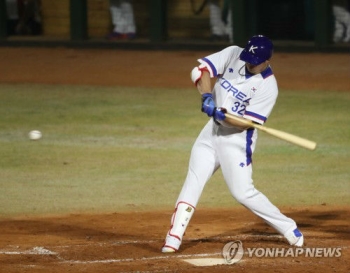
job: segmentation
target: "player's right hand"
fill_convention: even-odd
[[[211,93],[204,93],[206,94],[202,94],[202,104],[201,111],[205,113],[210,117],[212,117],[214,114],[216,106]]]
[[[219,121],[221,121],[225,119],[226,118],[225,113],[227,113],[227,110],[225,108],[219,107],[220,108],[215,108],[214,115],[213,113],[214,120]]]

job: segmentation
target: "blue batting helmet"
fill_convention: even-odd
[[[262,35],[258,35],[251,37],[251,38],[246,45],[244,49],[241,53],[240,55],[240,59],[245,62],[255,65],[258,65],[271,58],[273,51],[273,43],[266,37]]]

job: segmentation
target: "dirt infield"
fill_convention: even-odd
[[[349,260],[350,254],[349,244],[350,240],[349,225],[350,209],[344,207],[330,208],[321,205],[312,208],[284,209],[285,213],[297,221],[306,238],[306,247],[312,252],[295,254],[295,248],[290,248],[283,238],[259,219],[243,208],[212,210],[198,209],[187,231],[181,251],[176,254],[164,254],[160,252],[165,233],[168,229],[171,212],[129,212],[104,215],[71,215],[59,217],[51,217],[4,219],[0,221],[0,272],[296,272],[350,272]],[[245,250],[242,260],[236,264],[201,267],[192,265],[184,260],[198,258],[221,258],[221,251],[225,244],[240,239]],[[280,254],[275,257],[259,257],[265,254],[260,251],[250,257],[248,248],[276,248],[282,253],[284,248],[285,257]],[[323,252],[327,248],[334,253],[334,257],[322,258]],[[287,255],[288,250],[294,253]]]
[[[302,254],[289,247],[282,237],[258,218],[244,208],[224,208],[219,210],[198,208],[188,229],[180,252],[175,254],[162,254],[160,250],[166,232],[170,223],[171,210],[147,212],[120,212],[96,215],[74,214],[59,216],[24,217],[4,218],[0,219],[0,272],[258,272],[350,272],[350,236],[349,229],[350,207],[321,204],[310,207],[280,208],[284,213],[297,221],[306,238],[306,246]],[[121,51],[117,50],[83,50],[60,48],[51,49],[19,48],[0,48],[0,82],[5,83],[36,83],[59,84],[100,85],[115,85],[157,87],[192,88],[188,73],[196,63],[196,59],[208,52]],[[350,69],[350,54],[297,54],[275,53],[273,64],[280,88],[299,90],[315,89],[341,91],[350,91],[349,73]],[[222,258],[221,253],[225,244],[237,240],[242,242],[245,252],[242,259],[239,263],[200,267],[187,263],[185,259]],[[262,252],[265,248],[278,249],[280,254],[270,257]],[[253,255],[253,248],[261,249]],[[324,257],[327,250],[332,252],[327,255],[332,257]]]

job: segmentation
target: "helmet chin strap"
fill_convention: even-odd
[[[238,72],[240,76],[244,76],[246,75],[242,73],[242,69],[245,67],[245,63],[239,70]]]

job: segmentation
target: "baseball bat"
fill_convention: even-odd
[[[254,123],[252,121],[233,115],[234,114],[225,113],[226,118],[225,119],[229,124],[231,120],[232,121],[235,122],[239,122],[243,124],[248,126],[253,127],[280,139],[284,140],[291,143],[302,147],[311,150],[315,150],[317,143],[312,141],[292,134],[282,131],[264,126]],[[233,123],[233,125],[234,125],[238,123]]]

